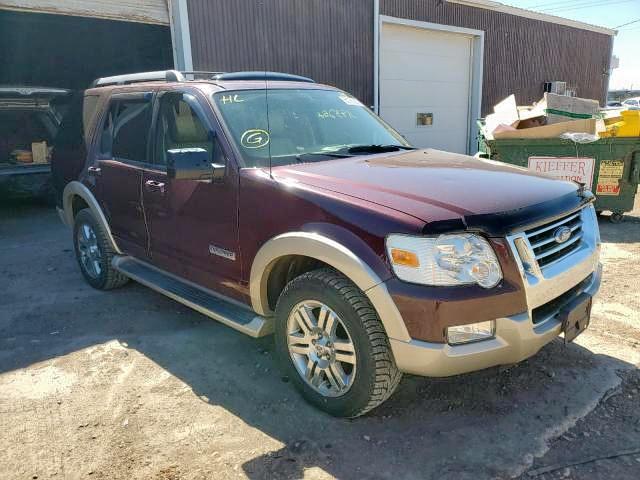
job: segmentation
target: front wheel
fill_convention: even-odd
[[[308,401],[331,415],[342,417],[357,417],[380,405],[394,392],[402,376],[396,367],[386,334],[378,315],[365,295],[344,276],[330,269],[320,269],[298,276],[286,286],[278,301],[276,309],[276,349],[285,369],[292,381]]]
[[[622,223],[624,219],[624,215],[623,213],[613,212],[610,217],[610,222],[616,224]]]

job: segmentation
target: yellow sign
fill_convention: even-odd
[[[597,188],[595,192],[599,195],[618,196],[620,193],[620,180],[622,179],[624,170],[624,161],[618,160],[603,160],[600,164]]]

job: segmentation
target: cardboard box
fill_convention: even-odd
[[[541,126],[547,123],[543,106],[518,107],[516,103],[515,96],[512,94],[494,106],[494,113],[486,116],[485,123],[485,135],[488,139],[497,138],[496,134],[507,131],[511,131],[518,129],[537,127]]]
[[[42,142],[34,142],[31,144],[31,148],[33,159],[33,163],[41,164],[48,163],[48,158],[47,160],[48,153],[46,140]]]
[[[593,134],[597,134],[597,123],[595,119],[590,119],[586,120],[577,120],[536,127],[520,129],[495,131],[492,138],[499,139],[532,139],[557,138],[564,133],[571,132],[576,132]]]
[[[603,121],[592,118],[593,114],[598,112],[599,106],[598,101],[545,93],[543,98],[534,106],[517,106],[515,96],[511,95],[494,106],[494,113],[487,116],[485,120],[485,136],[488,140],[497,139],[556,138],[566,132],[596,134],[599,126]],[[572,119],[572,116],[589,117]],[[603,124],[599,130],[604,130]]]
[[[552,124],[565,122],[574,120],[594,118],[592,117],[599,112],[599,102],[595,100],[554,94],[552,93],[545,93],[543,99],[535,106],[543,109],[547,116],[547,124]]]

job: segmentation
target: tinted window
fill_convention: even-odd
[[[185,99],[183,94],[179,93],[175,94],[171,93],[161,96],[158,121],[156,132],[156,147],[155,164],[166,165],[167,150],[186,148],[202,148],[209,153],[210,163],[225,164],[222,152],[218,143],[209,133],[209,129],[199,115]],[[197,101],[193,98],[192,102]]]
[[[106,157],[145,162],[147,157],[147,144],[152,114],[151,101],[144,99],[115,100],[111,106],[104,124],[101,139],[101,154]]]

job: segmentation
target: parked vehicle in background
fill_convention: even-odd
[[[20,86],[0,86],[0,198],[45,197],[52,194],[50,161],[53,150],[53,144],[63,117],[70,94],[69,90],[57,88]]]
[[[635,110],[640,109],[640,97],[634,97],[625,100],[622,102],[622,106],[629,109]]]
[[[274,333],[276,349],[287,375],[307,400],[334,416],[358,417],[391,396],[404,373],[431,376],[448,376],[523,360],[562,333],[571,342],[589,323],[592,299],[600,285],[599,236],[592,194],[576,183],[551,179],[517,167],[441,151],[416,149],[350,94],[302,77],[264,72],[192,75],[171,70],[100,79],[85,93],[83,128],[85,145],[80,153],[54,159],[54,175],[60,180],[59,207],[62,220],[73,229],[74,248],[82,274],[91,286],[106,291],[133,279],[255,338]]]

